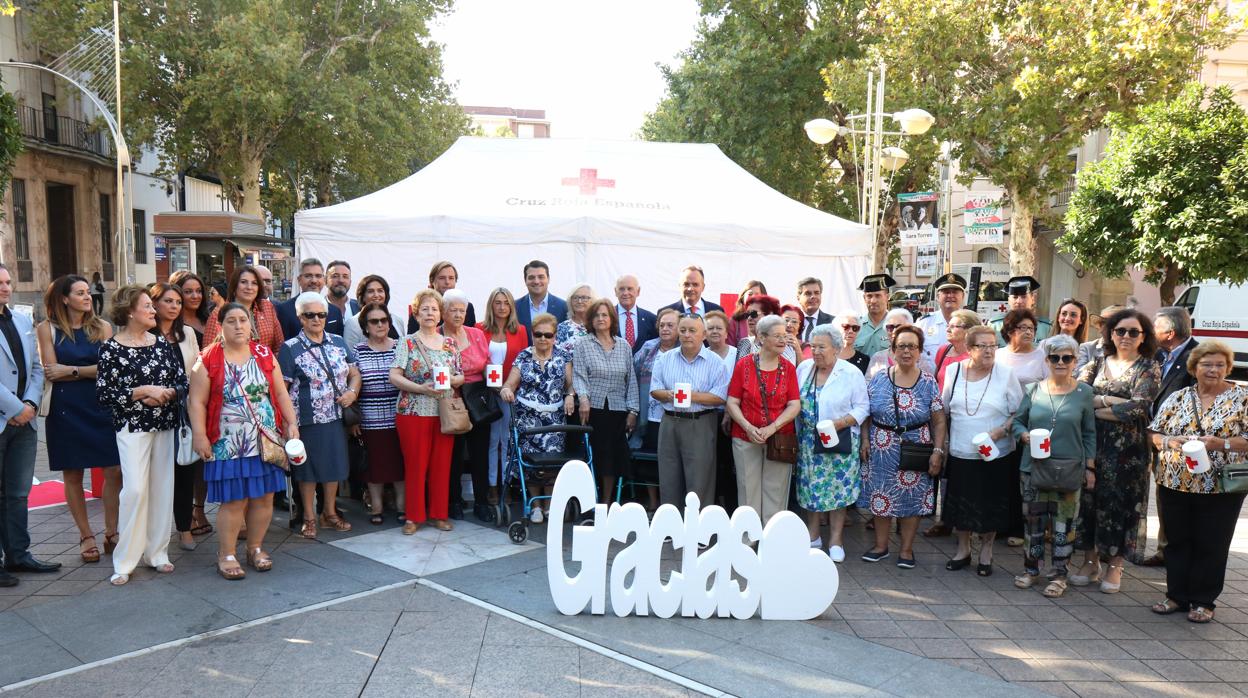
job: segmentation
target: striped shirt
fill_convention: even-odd
[[[656,359],[651,378],[650,390],[673,390],[676,383],[689,383],[693,392],[708,392],[726,400],[731,375],[721,358],[708,348],[702,347],[692,361],[684,357],[683,349],[676,349],[662,354]],[[652,409],[651,421],[661,421],[663,409],[675,410],[674,402],[656,403],[660,409],[656,418]],[[681,411],[698,412],[717,409],[713,406],[692,403],[690,407]]]

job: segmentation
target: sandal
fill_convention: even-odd
[[[1208,608],[1201,606],[1194,606],[1189,612],[1187,616],[1188,621],[1194,623],[1203,624],[1211,622],[1215,617],[1214,609]]]
[[[452,523],[448,520],[439,520],[434,523],[434,525],[437,529],[441,531],[451,531],[454,527]]]
[[[305,519],[302,524],[301,533],[302,537],[306,539],[317,539],[317,523],[315,519]]]
[[[413,535],[421,528],[422,524],[414,521],[406,521],[402,528],[402,534],[408,536]]]
[[[1119,582],[1110,582],[1104,579],[1100,583],[1100,590],[1102,593],[1109,594],[1119,593],[1121,586],[1121,576],[1124,569],[1124,565],[1115,565],[1111,563],[1107,565],[1106,577],[1109,573],[1108,570],[1119,569]]]
[[[163,564],[154,566],[153,568],[157,572],[161,574],[170,574],[175,570],[175,566],[171,563],[165,563]]]
[[[1048,598],[1061,598],[1067,589],[1067,580],[1062,578],[1055,578],[1049,582],[1047,586],[1042,591],[1042,595]]]
[[[1186,607],[1171,599],[1167,598],[1162,601],[1155,604],[1151,608],[1152,612],[1161,615],[1167,615],[1186,610]]]
[[[321,526],[329,527],[339,532],[348,532],[352,530],[351,524],[343,519],[340,515],[321,514]]]
[[[223,556],[218,555],[217,571],[220,576],[227,580],[233,581],[242,579],[247,575],[239,564],[235,556],[231,554]],[[224,567],[223,563],[233,563],[228,567]]]
[[[381,511],[374,512],[370,511],[370,524],[375,525],[381,525],[384,523],[384,519],[383,512]]]
[[[129,575],[125,574],[115,574],[111,576],[109,581],[111,585],[116,586],[121,586],[126,584],[129,580]]]
[[[1016,576],[1014,579],[1014,587],[1021,589],[1030,589],[1041,581],[1041,575],[1037,574],[1024,573],[1024,574]]]
[[[112,555],[117,545],[120,533],[116,532],[111,533],[105,532],[104,537],[104,553]]]
[[[204,505],[203,504],[193,505],[192,526],[190,533],[195,536],[207,535],[213,532],[214,528],[207,520],[204,510]],[[198,525],[194,525],[196,520],[194,513],[197,509],[200,513],[198,519],[204,522]]]
[[[271,557],[260,548],[258,547],[248,551],[246,556],[247,564],[258,572],[265,572],[271,570],[273,565]]]
[[[84,563],[97,563],[100,559],[100,552],[95,542],[95,537],[92,533],[81,538],[79,542],[80,546],[88,540],[93,540],[93,545],[86,549],[80,551],[81,558]]]

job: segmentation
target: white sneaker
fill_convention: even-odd
[[[810,541],[810,547],[813,549],[822,549],[822,545],[823,546],[821,537],[815,539]]]
[[[536,524],[542,524],[544,520],[544,516],[542,511],[539,507],[534,507],[531,511],[530,515],[530,519],[531,523]]]
[[[829,548],[828,554],[833,562],[840,563],[844,561],[846,556],[845,552],[842,546],[834,545]]]

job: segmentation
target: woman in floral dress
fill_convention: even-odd
[[[518,431],[545,426],[565,424],[565,417],[573,413],[571,355],[555,349],[556,317],[544,312],[533,318],[531,326],[533,345],[518,354],[500,395],[505,402],[512,403],[512,427]],[[528,453],[546,453],[563,451],[565,434],[559,433],[520,436],[519,448]],[[518,476],[518,461],[515,449],[511,449],[506,481]],[[535,507],[531,515],[536,523],[540,523],[544,516],[541,509]],[[530,497],[542,494],[537,487],[530,487]]]
[[[890,349],[896,364],[875,374],[868,384],[870,400],[869,442],[863,446],[863,488],[857,506],[869,509],[874,518],[875,547],[862,555],[864,561],[877,562],[889,557],[888,540],[892,517],[900,520],[900,551],[897,565],[906,570],[916,566],[912,547],[920,516],[931,514],[934,508],[933,478],[940,473],[945,451],[944,407],[936,380],[930,372],[918,368],[925,334],[911,324],[894,329]],[[927,472],[898,470],[902,440],[934,445]]]
[[[1095,488],[1084,490],[1080,514],[1078,549],[1085,551],[1085,561],[1078,573],[1070,578],[1071,585],[1083,586],[1100,580],[1101,592],[1112,593],[1119,591],[1124,559],[1138,558],[1145,548],[1149,467],[1152,457],[1148,441],[1147,426],[1151,407],[1160,388],[1160,366],[1154,358],[1157,345],[1150,318],[1134,309],[1125,309],[1106,319],[1103,331],[1104,355],[1086,364],[1078,373],[1078,381],[1093,386],[1097,436]],[[1110,558],[1102,579],[1100,562],[1102,557]]]

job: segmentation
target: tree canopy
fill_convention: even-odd
[[[1160,285],[1163,302],[1173,304],[1176,284],[1207,280],[1237,283],[1248,280],[1248,264],[1244,264],[1244,250],[1248,248],[1248,114],[1234,101],[1232,92],[1225,86],[1211,91],[1191,84],[1176,99],[1141,109],[1139,122],[1127,125],[1119,116],[1109,119],[1113,131],[1104,158],[1081,169],[1066,215],[1066,232],[1057,243],[1080,263],[1109,276],[1122,276],[1130,266],[1142,269],[1148,282]]]
[[[194,167],[220,175],[226,192],[240,211],[259,214],[262,179],[271,184],[266,198],[275,209],[299,208],[306,199],[322,203],[368,191],[397,180],[435,157],[468,127],[442,78],[441,48],[429,39],[428,22],[450,8],[450,0],[383,0],[379,2],[299,0],[277,3],[242,0],[139,0],[122,4],[123,125],[132,143],[158,147],[169,170]],[[37,40],[54,52],[75,44],[91,26],[111,24],[111,2],[100,0],[36,0],[28,11]]]

